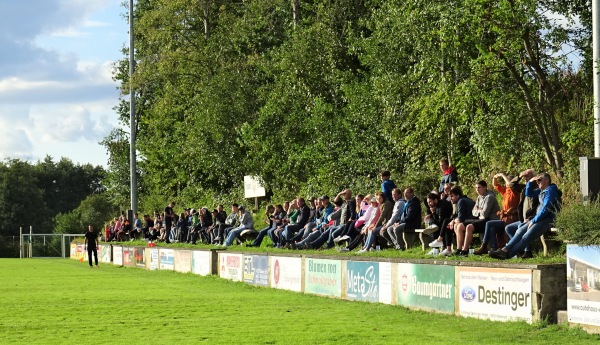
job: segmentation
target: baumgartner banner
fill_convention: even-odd
[[[458,271],[459,277],[459,309],[460,315],[500,321],[517,320],[522,320],[532,323],[532,270],[522,269],[480,268],[470,267],[459,267]]]
[[[323,259],[305,258],[305,292],[329,296],[341,297],[342,287],[342,277],[341,260],[327,260]]]
[[[398,304],[403,306],[454,313],[455,295],[455,268],[451,266],[437,265],[398,263]]]

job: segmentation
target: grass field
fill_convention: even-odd
[[[517,323],[501,323],[407,310],[397,306],[346,301],[251,286],[211,277],[104,265],[97,269],[90,269],[88,265],[74,260],[54,259],[0,259],[0,344],[197,344],[452,344],[599,344],[600,337],[588,334],[580,330],[553,325]]]

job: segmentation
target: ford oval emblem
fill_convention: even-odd
[[[467,302],[472,302],[476,297],[476,291],[471,287],[464,287],[461,291],[461,295],[464,301],[465,300]]]

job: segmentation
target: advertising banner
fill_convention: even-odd
[[[268,256],[264,255],[244,255],[243,281],[252,284],[262,286],[269,286],[268,277],[269,279]]]
[[[200,251],[196,250],[192,251],[191,264],[191,272],[195,274],[202,275],[212,275],[212,252],[208,251]]]
[[[107,244],[102,244],[104,245],[100,245],[99,250],[98,248],[99,261],[103,263],[110,263],[111,261],[111,250],[112,246]]]
[[[294,257],[287,257],[269,256],[270,268],[270,283],[271,287],[299,292],[301,292],[302,286],[302,259]]]
[[[77,260],[81,260],[83,258],[85,261],[86,252],[85,254],[84,245],[82,244],[77,244],[76,251],[76,258]]]
[[[70,246],[70,258],[73,259],[77,259],[77,244],[75,243],[71,243]]]
[[[392,304],[392,263],[386,262],[379,262],[379,302],[387,304]]]
[[[567,245],[567,307],[568,321],[570,322],[596,326],[600,326],[600,246],[589,246]]]
[[[532,270],[520,269],[483,268],[469,267],[457,267],[459,278],[459,315],[500,321],[517,320],[522,320],[532,323]]]
[[[191,272],[191,251],[187,250],[179,250],[175,251],[175,271],[183,273],[187,273]]]
[[[172,249],[159,249],[159,269],[162,270],[174,270],[174,252],[176,252]]]
[[[304,274],[305,286],[305,292],[329,296],[341,297],[342,289],[342,279],[341,260],[328,260],[309,258],[305,258],[305,270]]]
[[[133,249],[135,266],[143,268],[146,267],[145,256],[145,248],[143,247],[136,247]]]
[[[419,264],[398,263],[398,287],[397,291],[398,295],[398,304],[404,306],[438,311],[450,313],[454,313],[455,301],[455,268],[451,266]]]
[[[158,270],[159,268],[159,249],[157,248],[149,248],[144,251],[146,252],[148,256],[147,261],[148,259],[148,269],[151,270]]]
[[[132,266],[134,265],[133,256],[133,248],[129,247],[123,247],[123,265],[126,266]]]
[[[123,247],[119,246],[113,246],[113,264],[115,265],[122,266],[123,264]]]
[[[379,302],[379,262],[366,262],[348,261],[346,273],[347,275],[346,286],[347,298],[350,300],[357,300],[373,302]]]
[[[219,259],[220,265],[219,276],[222,278],[229,279],[235,281],[242,281],[243,277],[242,254],[231,254],[219,252]]]

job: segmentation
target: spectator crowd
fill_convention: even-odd
[[[221,204],[212,210],[206,207],[198,209],[186,208],[179,214],[174,212],[175,202],[169,203],[161,212],[155,211],[153,215],[145,214],[141,219],[136,213],[131,221],[124,214],[110,221],[104,229],[104,240],[109,241],[122,241],[140,239],[170,243],[174,242],[195,244],[199,242],[226,247],[244,243],[250,247],[260,247],[265,237],[269,237],[274,247],[293,250],[337,248],[340,252],[349,252],[357,249],[357,253],[387,248],[402,251],[411,245],[407,240],[407,233],[421,232],[431,237],[429,254],[451,256],[488,255],[499,260],[515,257],[532,258],[531,243],[549,230],[560,207],[562,194],[547,173],[536,174],[532,169],[526,169],[516,177],[500,173],[493,176],[492,187],[502,198],[501,204],[485,180],[478,181],[474,187],[477,196],[475,200],[468,197],[460,186],[457,170],[449,164],[447,158],[439,161],[442,174],[439,186],[427,194],[422,202],[410,185],[402,189],[396,186],[388,171],[381,172],[381,190],[371,194],[355,194],[349,189],[342,190],[332,198],[326,195],[316,198],[299,197],[281,204],[267,206],[264,227],[255,224],[252,214],[241,205],[234,203],[228,215]],[[475,233],[480,234],[481,245],[476,249],[472,247]]]

